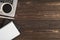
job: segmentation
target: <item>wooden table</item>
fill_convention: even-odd
[[[21,33],[21,35],[14,39],[12,40],[60,40],[60,1],[58,0],[49,0],[51,1],[47,0],[19,0],[17,10],[16,15],[15,19],[16,17],[15,22],[16,23],[18,28]]]

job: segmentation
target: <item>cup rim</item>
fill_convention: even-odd
[[[3,3],[1,7],[2,12],[6,14],[8,14],[12,12],[13,8],[13,6],[9,3]],[[9,4],[12,8],[10,12],[8,13],[7,13],[3,11],[3,7],[5,4]]]

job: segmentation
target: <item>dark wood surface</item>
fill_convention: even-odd
[[[22,34],[13,40],[60,40],[60,1],[58,0],[19,0],[17,10],[16,15],[15,19],[16,17],[15,22],[20,26],[17,28],[21,28],[19,30],[21,33]]]
[[[16,38],[12,40],[60,40],[60,1],[58,0],[19,0],[18,3],[17,11],[16,14],[15,19],[16,17],[15,22],[17,26],[17,27],[21,33],[20,36],[19,36]]]

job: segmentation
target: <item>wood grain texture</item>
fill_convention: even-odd
[[[12,40],[60,40],[60,2],[59,4],[60,1],[58,0],[19,0],[16,14],[15,19],[16,17],[15,22],[18,26],[17,27],[21,33],[21,35],[14,39]]]

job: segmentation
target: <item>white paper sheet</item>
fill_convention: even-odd
[[[11,38],[11,40],[19,35],[20,35],[20,33],[16,27],[13,22],[11,22],[5,26],[4,27],[0,29],[0,40],[10,40]]]

